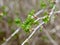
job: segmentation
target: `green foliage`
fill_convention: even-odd
[[[16,11],[15,12],[16,16],[17,15],[13,22],[18,26],[20,26],[25,32],[29,32],[29,28],[30,30],[34,24],[35,26],[37,24],[38,26],[39,22],[33,22],[36,20],[32,17],[34,14],[35,10],[34,9],[30,11],[25,21],[22,23],[21,22],[20,18],[18,18],[19,13]],[[3,7],[0,7],[2,9],[2,13],[1,11],[0,15],[3,15],[1,16],[0,17],[2,20],[2,16],[8,15],[6,14],[8,13],[4,10],[8,7],[4,6],[1,6]],[[46,25],[49,21],[49,17],[47,12],[43,12],[45,13],[42,15],[46,16],[46,17],[42,19],[45,23]],[[43,9],[47,7],[47,6],[43,0],[41,0],[40,3],[40,8]],[[54,4],[55,3],[53,3],[49,0],[48,1],[50,4],[51,9],[52,7]],[[12,23],[12,19],[9,18],[8,21],[9,25],[10,24]],[[40,32],[42,32],[42,28],[41,27]]]
[[[20,19],[16,17],[14,20],[14,21],[16,25],[21,27],[25,32],[31,32],[29,30],[31,29],[33,25],[39,24],[39,22],[34,22],[35,20],[33,17],[35,11],[33,9],[28,15],[26,19],[22,24],[20,20]],[[46,17],[42,19],[45,23],[46,25],[49,21],[49,17],[47,12],[44,12],[44,16],[46,16]],[[42,32],[42,28],[40,31]]]
[[[18,26],[20,26],[25,32],[29,32],[29,28],[30,30],[34,24],[35,25],[36,24],[37,26],[38,22],[34,22],[35,20],[33,17],[35,10],[34,9],[30,11],[27,17],[23,23],[21,23],[21,20],[17,17],[14,19],[14,23]]]
[[[40,7],[41,9],[45,9],[47,7],[46,3],[42,0],[40,0]],[[49,6],[51,9],[54,5],[54,1],[53,3],[52,0],[47,0],[49,4]]]
[[[28,15],[25,21],[23,22],[22,27],[23,28],[25,32],[29,32],[29,30],[33,24],[35,19],[31,17],[33,16],[35,11],[33,9]]]
[[[28,15],[26,19],[22,24],[21,21],[17,16],[14,20],[14,23],[18,26],[20,26],[25,32],[29,32],[29,30],[33,24],[35,19],[31,17],[33,16],[35,11],[33,9]],[[36,22],[35,21],[35,23],[36,23]]]
[[[43,9],[47,7],[47,6],[43,0],[40,0],[40,8]]]
[[[34,24],[38,24],[38,22],[34,22],[35,20],[35,19],[31,17],[34,15],[35,10],[32,10],[28,15],[26,19],[23,23],[22,25],[22,29],[26,32],[29,32],[29,28],[30,30]]]
[[[20,27],[26,32],[30,32],[30,28],[31,30],[32,26],[37,25],[39,24],[38,20],[37,22],[33,22],[36,20],[33,18],[33,16],[35,12],[34,8],[33,10],[30,11],[25,21],[22,23],[21,22],[20,18],[18,18],[19,13],[17,12],[14,13],[17,15],[15,19],[13,21],[9,16],[7,19],[8,24],[11,25],[14,21],[14,25],[15,24]],[[0,11],[0,22],[4,16],[8,16],[6,15],[8,14],[5,9],[8,7],[5,6],[4,6],[0,7],[0,9],[2,9],[1,13]],[[44,14],[42,15],[46,16],[46,17],[42,19],[45,24],[47,24],[49,21],[49,17],[48,12],[44,12]],[[45,9],[47,6],[43,0],[41,0],[40,3],[40,7],[41,9]],[[48,0],[50,8],[52,8],[54,4],[53,2],[50,1],[52,0]],[[48,39],[46,36],[42,36],[41,39],[45,40]],[[1,37],[6,33],[4,33],[0,31],[0,37]],[[14,38],[15,39],[18,37],[19,33],[15,35]],[[54,35],[51,37],[54,39],[57,37]],[[42,32],[43,31],[41,26],[40,28],[40,32]],[[14,31],[15,30],[10,31],[13,33]],[[3,37],[3,40],[5,40],[5,37]],[[28,43],[27,43],[24,45],[28,45]]]
[[[50,8],[53,8],[54,4],[55,3],[51,1],[53,0],[46,0],[49,2]]]
[[[49,21],[49,17],[47,15],[43,20],[45,23],[46,25]]]
[[[54,4],[55,3],[51,3],[50,6],[50,8],[53,8]]]
[[[42,19],[45,23],[46,25],[49,21],[49,16],[47,12],[44,12],[44,16],[46,16],[46,17]]]
[[[18,26],[22,25],[21,24],[21,22],[20,18],[16,17],[14,20],[14,23]]]

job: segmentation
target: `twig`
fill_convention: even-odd
[[[16,34],[19,32],[20,28],[19,28],[12,34],[11,35],[7,40],[6,38],[6,41],[1,45],[6,45],[9,40]],[[44,11],[43,9],[39,11],[35,14],[34,15],[36,16]],[[34,18],[33,15],[32,17]]]
[[[34,16],[33,16],[31,17],[34,18],[35,15],[36,16],[37,16],[44,11],[44,9],[39,10],[37,13],[34,14]]]
[[[43,22],[37,26],[31,34],[21,45],[24,45],[33,35],[39,27],[43,24],[45,23]],[[1,44],[3,45],[11,39],[15,34],[19,32],[20,28],[19,28],[7,39],[5,43]],[[42,11],[39,11],[35,14],[34,15],[36,16],[40,14],[40,13],[44,11],[45,10],[40,10]],[[54,7],[51,12],[50,15],[51,17],[53,13],[53,12],[55,8],[56,7]],[[36,22],[38,20],[37,18]],[[41,19],[43,18],[38,18]]]
[[[50,23],[53,24],[54,22],[54,11],[56,6],[55,4],[51,10],[50,15],[49,13]]]
[[[39,10],[36,14],[35,12],[34,16],[37,16],[45,10],[43,9]]]
[[[56,5],[54,5],[49,15],[50,18],[54,12],[54,10]],[[38,18],[35,22],[40,20],[40,19],[44,19],[46,16]],[[58,12],[55,12],[55,13],[58,13]],[[59,11],[60,12],[60,11]]]
[[[28,41],[33,35],[41,25],[45,23],[43,22],[40,24],[39,24],[29,36],[21,45],[24,45],[27,41],[28,43]],[[49,17],[51,17],[54,11],[55,7],[55,5],[54,5],[50,13]],[[52,39],[51,36],[50,38]],[[37,20],[39,20],[38,18]],[[54,42],[53,44],[55,44]],[[54,41],[54,40],[53,39],[53,41]],[[56,44],[57,44],[57,43],[56,42]]]
[[[21,45],[24,45],[33,35],[39,27],[43,24],[45,23],[43,21],[42,23],[38,25],[35,29],[32,30],[34,30],[29,36]],[[34,14],[34,16],[36,16],[43,12],[44,10],[43,9]],[[42,17],[37,19],[36,18],[35,22],[39,20],[40,19],[42,19]],[[32,18],[34,18],[33,15]]]
[[[24,45],[27,41],[28,43],[28,41],[34,34],[37,30],[39,28],[41,28],[39,27],[45,23],[43,22],[39,24],[29,36],[21,45]]]
[[[6,38],[6,41],[1,45],[6,45],[9,40],[16,34],[20,31],[20,28],[19,28],[12,34],[11,35],[7,40]]]
[[[53,45],[58,45],[52,38],[49,34],[47,30],[44,30],[44,31],[46,34],[49,40],[50,40]],[[55,8],[56,5],[54,5],[50,13],[49,17],[51,18],[52,14],[53,15]]]
[[[47,17],[48,16],[44,16],[44,17],[37,18],[34,22],[36,22]]]
[[[49,15],[50,18],[54,12],[56,6],[55,4],[51,10],[50,14]]]

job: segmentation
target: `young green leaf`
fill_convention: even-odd
[[[29,30],[32,26],[32,24],[33,24],[35,19],[31,17],[33,16],[35,11],[33,9],[28,15],[26,19],[22,25],[22,27],[25,32],[29,32]]]
[[[45,23],[46,25],[49,21],[49,17],[47,15],[43,20]]]
[[[14,23],[18,26],[22,25],[21,24],[21,22],[20,18],[16,17],[14,20]]]
[[[40,3],[40,8],[43,9],[47,7],[45,6],[47,6],[43,0],[41,0]]]

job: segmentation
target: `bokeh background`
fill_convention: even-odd
[[[34,9],[36,13],[37,11],[41,10],[40,5],[40,1],[42,0],[0,0],[0,7],[3,7],[1,6],[6,6],[5,11],[7,12],[7,16],[3,16],[3,17],[0,21],[0,45],[5,42],[6,39],[19,27],[15,25],[13,19],[14,21],[14,19],[16,16],[17,14],[18,16],[21,20],[21,22],[25,21],[26,18],[29,12],[33,9]],[[60,15],[59,14],[55,14],[57,15],[55,19],[51,19],[55,21],[50,22],[45,26],[47,31],[48,31],[52,38],[57,42],[58,42],[59,45],[60,45]],[[40,32],[39,29],[34,35],[25,45],[53,45],[48,39],[44,32]],[[22,29],[6,44],[9,45],[21,45],[21,44],[29,35],[30,34],[26,34]],[[45,2],[48,7],[49,5],[49,4],[47,0],[44,0],[44,2]],[[2,11],[2,9],[0,8],[0,14]],[[54,2],[56,0],[49,0]],[[39,15],[42,16],[42,14]],[[48,11],[50,10],[49,8]]]

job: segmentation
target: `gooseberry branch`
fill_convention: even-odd
[[[37,26],[37,27],[32,30],[34,30],[29,36],[21,45],[24,45],[33,35],[37,30],[39,28],[41,28],[39,27],[45,23],[43,22],[41,23]]]
[[[19,28],[12,34],[11,35],[8,39],[7,37],[6,41],[1,45],[6,45],[9,40],[16,34],[20,31],[20,28]],[[35,14],[37,15],[33,14],[36,16],[44,11],[43,10],[43,9],[39,11]],[[32,15],[32,17],[33,17],[33,16]]]
[[[20,31],[20,28],[19,28],[12,34],[11,35],[8,39],[7,37],[6,41],[1,45],[6,45],[8,41],[10,41],[11,38]]]
[[[44,24],[45,24],[44,20],[41,24],[40,22],[39,24],[35,29],[34,27],[33,31],[29,36],[21,45],[23,45],[27,42],[29,41],[29,40],[40,27]],[[6,41],[1,45],[6,45],[9,40],[16,34],[20,31],[20,28],[19,28],[12,34],[11,35],[8,39],[7,37]],[[46,34],[49,40],[50,40],[53,45],[58,45],[51,37],[47,31],[45,30],[43,30]],[[56,4],[55,6],[54,4],[53,8],[52,8],[50,13],[49,14],[49,20],[51,18],[53,14],[58,13],[60,13],[60,11],[58,11],[54,12]],[[39,11],[32,16],[33,19],[35,17],[33,16],[37,16],[41,13],[44,12],[44,9],[43,9]],[[41,20],[47,17],[45,15],[44,17],[40,17],[40,19],[38,16],[37,19],[33,22],[36,22],[40,20],[41,19]]]
[[[34,33],[37,31],[38,28],[40,28],[40,26],[42,26],[44,24],[44,22],[40,23],[29,36],[21,45],[24,45],[26,42],[28,42],[29,39],[34,35]],[[57,43],[55,43],[55,41],[51,38],[51,36],[49,35],[49,33],[46,33],[46,31],[44,31],[45,32],[48,38],[52,40],[50,40],[53,43],[53,45],[59,45]],[[55,5],[53,7],[51,11],[49,17],[51,17],[52,16],[55,8]],[[38,20],[38,19],[37,19]],[[48,34],[48,35],[47,34]]]
[[[55,4],[51,10],[50,14],[49,15],[50,18],[54,12],[56,6]]]

